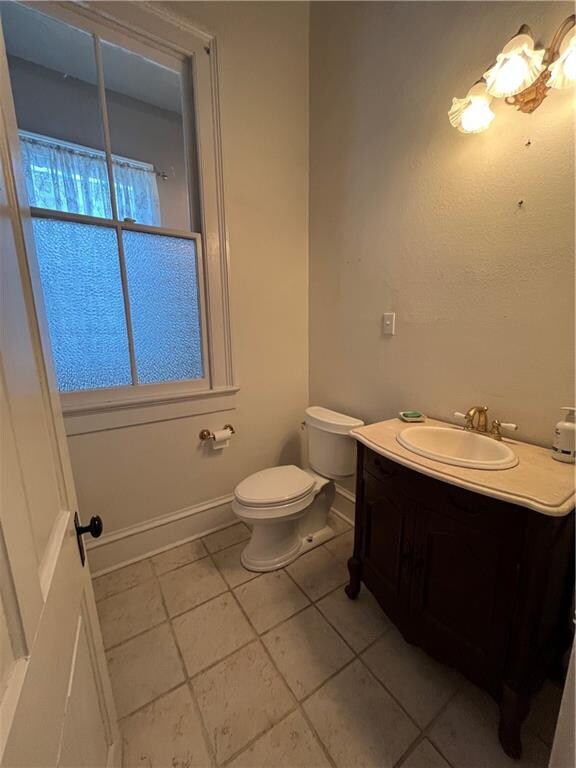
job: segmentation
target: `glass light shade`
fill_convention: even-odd
[[[495,117],[494,112],[490,109],[491,98],[487,93],[485,83],[481,82],[474,85],[463,99],[454,98],[451,109],[448,114],[451,124],[463,133],[478,133],[487,129],[490,125]]]
[[[534,40],[528,34],[519,34],[511,40],[497,57],[496,62],[483,76],[486,81],[488,94],[494,97],[501,98],[516,95],[534,83],[545,68],[543,61],[545,49],[534,50]]]
[[[576,26],[563,38],[558,58],[549,67],[551,75],[547,85],[557,89],[562,89],[567,88],[576,84]]]

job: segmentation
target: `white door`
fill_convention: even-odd
[[[77,506],[61,412],[51,362],[28,214],[18,154],[17,132],[4,44],[0,26],[0,265],[0,425],[1,433],[0,476],[0,765],[8,767],[24,766],[101,767],[120,763],[118,729],[88,567],[83,567],[75,534],[74,516]]]

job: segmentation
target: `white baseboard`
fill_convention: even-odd
[[[232,495],[218,498],[110,533],[90,542],[87,547],[89,564],[93,576],[103,574],[191,540],[202,537],[233,523],[236,519],[231,509]]]
[[[333,504],[333,510],[348,522],[353,525],[355,520],[355,494],[349,491],[336,483],[335,488],[336,492]]]
[[[88,558],[92,575],[99,576],[192,540],[203,537],[234,523],[236,519],[231,508],[233,497],[231,495],[218,498],[110,533],[88,543]],[[355,494],[336,484],[336,491],[332,511],[347,522],[354,526]]]

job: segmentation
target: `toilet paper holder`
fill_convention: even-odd
[[[214,440],[215,436],[211,430],[207,429],[202,429],[199,434],[199,438],[201,441]],[[227,430],[230,432],[230,436],[236,434],[234,427],[230,424],[225,424],[222,430]]]

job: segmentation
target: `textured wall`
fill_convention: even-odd
[[[230,248],[234,351],[239,383],[238,408],[234,413],[177,419],[70,437],[70,450],[84,519],[95,513],[105,514],[108,532],[232,492],[235,485],[248,474],[281,461],[299,461],[298,429],[308,398],[307,249],[308,171],[308,7],[302,3],[206,3],[171,3],[171,10],[218,35],[224,176]],[[202,427],[218,428],[230,420],[239,433],[222,455],[207,454],[199,448],[198,433]]]
[[[448,2],[417,3],[318,3],[311,4],[310,174],[310,400],[374,421],[394,416],[400,408],[416,408],[441,419],[474,404],[487,404],[495,417],[519,423],[521,438],[549,444],[560,406],[573,404],[574,332],[574,93],[554,91],[534,115],[522,115],[500,102],[495,108],[497,118],[488,132],[466,137],[451,127],[446,116],[453,96],[463,96],[523,21],[546,43],[572,7],[567,3]],[[397,336],[381,337],[381,314],[388,310],[397,312]]]

